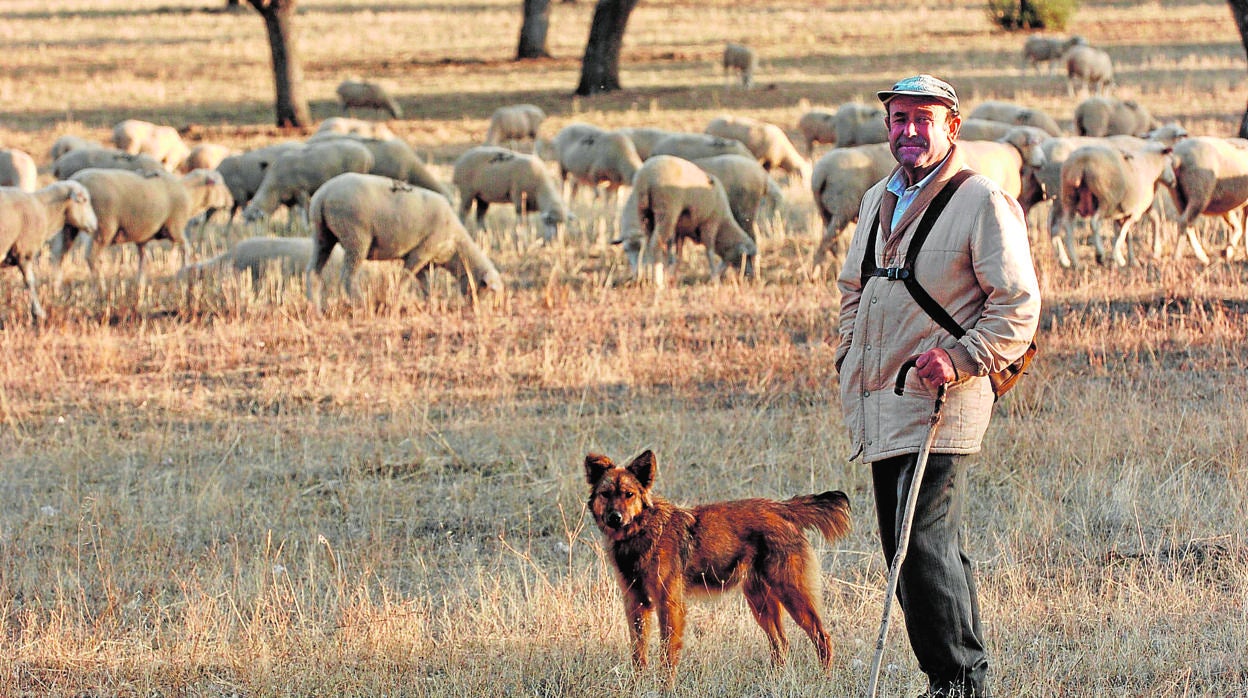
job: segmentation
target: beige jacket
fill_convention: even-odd
[[[963,183],[934,225],[916,260],[915,276],[923,287],[968,333],[957,341],[916,303],[902,282],[873,276],[864,287],[860,277],[868,227],[883,203],[876,249],[878,266],[902,266],[909,243],[927,205],[953,174],[965,166],[956,145],[943,167],[899,221],[897,236],[885,242],[897,197],[886,192],[887,177],[867,191],[860,205],[859,222],[838,280],[841,297],[837,359],[844,416],[856,455],[868,462],[919,451],[928,429],[936,395],[911,371],[902,397],[892,390],[903,361],[937,346],[948,349],[960,377],[950,387],[932,452],[961,454],[978,452],[995,401],[987,374],[1005,367],[1025,352],[1037,328],[1041,302],[1023,213],[1016,200],[984,176],[974,175]]]

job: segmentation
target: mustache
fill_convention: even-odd
[[[930,144],[924,139],[900,139],[895,143],[900,147],[906,147],[911,146],[926,147]]]

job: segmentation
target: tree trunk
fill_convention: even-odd
[[[551,57],[547,47],[547,36],[549,27],[550,5],[550,0],[524,0],[523,7],[523,23],[521,28],[517,53],[517,60]]]
[[[297,0],[248,0],[264,18],[270,46],[275,85],[275,95],[276,125],[280,127],[298,127],[309,126],[312,122],[303,84],[303,75],[296,48],[296,40],[293,21]]]
[[[590,32],[582,64],[581,80],[574,94],[585,96],[622,89],[619,80],[619,56],[626,24],[638,0],[598,0],[591,23]]]
[[[1243,44],[1247,52],[1248,50],[1248,0],[1228,0],[1229,5]],[[1238,136],[1242,138],[1248,138],[1248,107],[1247,105],[1239,127]]]

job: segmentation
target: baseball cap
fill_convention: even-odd
[[[893,85],[891,89],[877,92],[877,96],[883,104],[887,105],[890,100],[901,95],[930,97],[943,103],[954,112],[958,112],[958,98],[954,89],[949,83],[927,74],[921,74],[902,79]]]

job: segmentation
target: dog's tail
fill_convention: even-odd
[[[845,535],[850,529],[850,503],[845,493],[841,491],[829,491],[818,494],[797,496],[781,503],[785,518],[794,524],[804,529],[817,528],[827,540],[832,541]]]

